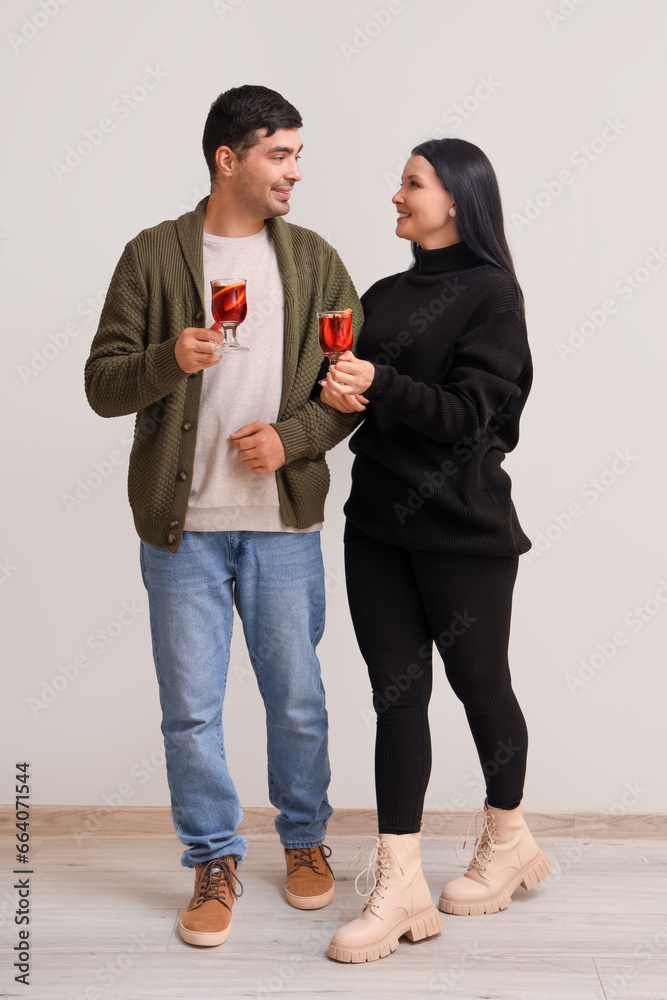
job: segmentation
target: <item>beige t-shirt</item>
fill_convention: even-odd
[[[231,433],[254,421],[275,422],[278,416],[282,387],[284,331],[284,303],[282,282],[274,247],[265,226],[258,234],[240,238],[223,237],[203,233],[203,252],[206,322],[209,327],[213,324],[210,283],[214,278],[247,278],[247,317],[237,330],[238,341],[250,351],[225,354],[217,365],[204,371],[200,404],[192,487],[184,529],[198,531],[271,531],[320,530],[321,523],[302,529],[289,528],[282,522],[275,475],[254,475],[239,458],[229,439]]]

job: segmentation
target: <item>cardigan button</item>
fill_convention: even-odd
[[[195,314],[195,321],[199,322],[199,321],[203,320],[204,316],[203,312],[201,310],[197,310]]]
[[[170,528],[174,528],[178,527],[180,522],[175,519],[169,522],[169,526]]]
[[[186,420],[182,425],[182,430],[187,432],[191,430],[193,425],[192,422]]]
[[[183,481],[187,480],[188,476],[187,472],[183,470],[180,470],[177,474],[177,479],[181,481]]]
[[[167,537],[168,544],[171,545],[173,544],[175,540],[175,536],[173,534],[169,534]]]

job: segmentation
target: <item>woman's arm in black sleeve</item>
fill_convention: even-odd
[[[485,428],[493,416],[502,410],[510,399],[521,394],[519,379],[530,359],[523,311],[513,309],[490,315],[483,324],[463,336],[455,346],[451,366],[443,384],[426,384],[400,374],[391,365],[376,365],[373,382],[364,394],[375,405],[381,405],[398,420],[441,443],[449,444]]]

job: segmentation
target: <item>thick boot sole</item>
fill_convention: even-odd
[[[526,890],[532,889],[549,875],[552,870],[552,865],[542,851],[522,869],[517,873],[515,880],[504,887],[503,892],[494,897],[490,897],[476,901],[460,901],[447,898],[444,892],[440,896],[438,907],[442,912],[454,915],[481,915],[499,912],[510,904],[512,895],[519,884]]]
[[[333,900],[335,888],[333,885],[327,892],[317,896],[300,896],[292,893],[286,889],[286,896],[289,903],[294,907],[299,909],[308,910],[321,908],[327,905]]]
[[[443,928],[442,920],[435,906],[432,904],[410,915],[402,922],[394,926],[391,931],[380,939],[366,944],[363,948],[355,949],[337,946],[335,942],[335,935],[330,945],[328,952],[329,957],[337,961],[347,963],[357,963],[370,962],[386,957],[397,949],[400,937],[405,936],[412,941],[417,941],[432,936],[441,932]]]
[[[200,932],[189,930],[179,923],[179,930],[181,938],[187,943],[199,946],[208,947],[218,946],[226,941],[231,931],[231,924],[226,928],[219,932]]]

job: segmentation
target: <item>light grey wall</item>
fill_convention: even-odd
[[[123,0],[8,0],[2,8],[3,194],[0,218],[3,307],[4,494],[0,575],[7,720],[2,729],[1,800],[11,802],[13,761],[31,760],[35,803],[162,805],[168,802],[146,608],[125,484],[131,418],[102,421],[86,406],[81,375],[106,285],[125,242],[140,230],[191,208],[208,189],[199,142],[209,103],[223,88],[257,82],[280,90],[304,114],[302,174],[289,219],[317,230],[338,248],[361,292],[378,278],[407,266],[410,247],[395,238],[391,196],[409,148],[434,133],[462,136],[485,149],[499,173],[509,236],[525,294],[536,375],[518,450],[507,460],[519,516],[536,546],[521,562],[514,607],[511,659],[514,681],[532,733],[525,803],[531,808],[666,811],[667,789],[663,771],[667,554],[665,543],[664,303],[667,224],[664,173],[665,5],[653,0],[513,0],[372,2]],[[331,454],[333,484],[323,536],[329,597],[327,631],[320,648],[331,721],[332,803],[342,807],[372,807],[372,723],[367,679],[350,624],[343,580],[341,508],[349,485],[350,456],[345,443]],[[427,807],[477,806],[483,799],[472,738],[439,663],[431,709],[435,757]],[[225,720],[229,757],[244,805],[267,805],[263,711],[239,633],[234,638]],[[107,122],[80,163],[64,157],[104,118]]]

